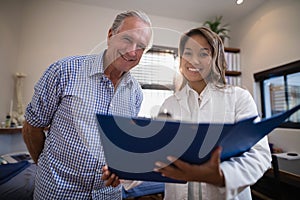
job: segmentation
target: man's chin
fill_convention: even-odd
[[[129,71],[136,66],[137,66],[138,63],[130,61],[126,62],[123,62],[123,66],[122,64],[124,71],[126,71],[124,70]]]

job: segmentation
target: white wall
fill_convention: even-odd
[[[0,87],[0,118],[2,122],[8,112],[9,114],[10,107],[10,103],[14,96],[14,85],[13,76],[16,71],[18,58],[18,52],[20,39],[21,21],[21,15],[22,3],[18,0],[13,0],[9,1],[0,1]]]
[[[252,93],[253,89],[253,74],[257,72],[287,63],[300,59],[300,47],[299,43],[300,23],[299,21],[300,17],[300,0],[270,0],[254,12],[242,20],[238,20],[236,23],[231,25],[231,39],[232,37],[231,45],[239,47],[241,50],[241,58],[242,80],[244,86],[248,88]]]
[[[300,0],[270,0],[244,19],[238,21],[234,24],[231,24],[231,45],[241,48],[242,84],[254,95],[253,88],[254,84],[253,73],[258,72],[300,59],[300,44],[299,40],[300,26],[299,18],[300,19]],[[300,129],[279,129],[279,128],[270,133],[270,141],[285,151],[295,151],[300,153]]]

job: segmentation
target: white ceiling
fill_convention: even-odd
[[[119,10],[123,10],[140,9],[146,12],[147,14],[171,18],[186,20],[196,22],[202,22],[213,19],[217,16],[223,16],[223,23],[230,23],[242,18],[260,6],[268,0],[245,0],[241,5],[237,5],[235,0],[63,0],[66,1],[70,1],[85,4],[97,6]]]

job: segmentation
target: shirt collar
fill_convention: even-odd
[[[204,89],[200,94],[200,95],[187,84],[184,87],[184,88],[174,95],[179,99],[184,98],[186,98],[192,94],[193,94],[198,97],[201,99],[199,100],[203,100],[203,97],[210,91],[215,89],[215,87],[212,83],[208,83],[206,87]]]
[[[90,71],[90,76],[96,75],[97,74],[102,74],[102,75],[104,74],[103,63],[103,57],[105,53],[105,51],[101,53],[93,56],[93,60],[90,61],[91,70]]]

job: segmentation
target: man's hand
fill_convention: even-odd
[[[117,176],[109,171],[108,166],[106,165],[102,167],[102,171],[103,173],[101,179],[104,180],[105,180],[105,185],[108,186],[116,187],[117,186],[120,184],[120,180],[119,180],[118,176]]]

